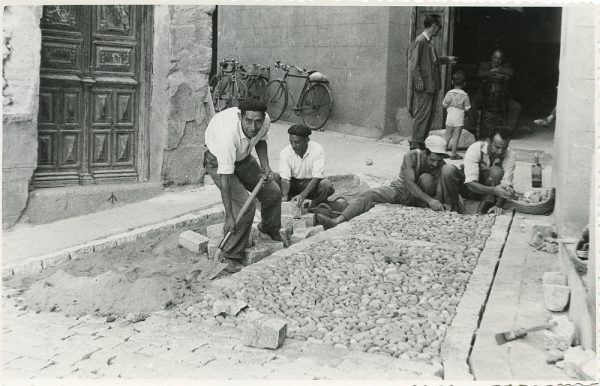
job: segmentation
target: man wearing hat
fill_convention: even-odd
[[[331,182],[325,178],[325,151],[321,145],[310,140],[311,129],[301,124],[294,124],[288,130],[290,144],[281,151],[279,159],[279,173],[275,173],[275,179],[280,187],[283,201],[295,200],[300,208],[305,199],[311,199],[311,207],[326,201],[335,191]]]
[[[206,149],[204,159],[204,167],[220,191],[225,211],[226,222],[224,228],[225,233],[230,230],[234,233],[224,247],[222,255],[230,265],[226,270],[231,271],[239,270],[241,261],[249,237],[256,208],[253,203],[239,223],[235,225],[235,219],[249,196],[248,191],[252,191],[260,180],[261,173],[268,177],[257,197],[261,204],[261,215],[262,221],[258,226],[259,231],[268,235],[274,240],[279,241],[283,240],[279,232],[281,224],[281,192],[278,186],[273,180],[274,176],[269,164],[267,149],[267,143],[270,120],[266,112],[266,106],[261,100],[247,99],[240,103],[238,107],[229,108],[220,112],[213,117],[206,130],[205,137]],[[250,153],[255,147],[261,166]]]
[[[404,157],[398,179],[392,182],[390,186],[384,186],[367,190],[354,199],[350,201],[348,207],[335,220],[317,213],[317,219],[319,223],[328,229],[368,211],[377,204],[383,203],[400,204],[410,206],[428,207],[436,211],[447,209],[459,212],[459,190],[464,178],[456,166],[445,163],[444,159],[449,157],[446,151],[446,141],[438,136],[429,136],[425,141],[425,150],[416,149],[410,150]]]

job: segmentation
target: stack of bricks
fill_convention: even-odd
[[[315,215],[310,213],[304,215],[294,202],[282,202],[281,225],[282,229],[287,229],[291,236],[291,242],[298,242],[312,236],[324,230],[322,226],[315,226]],[[272,241],[270,237],[259,232],[257,226],[260,221],[260,216],[256,216],[252,228],[246,249],[245,248],[243,264],[248,265],[255,263],[270,255],[278,250],[284,248],[282,242]],[[209,241],[207,247],[209,257],[213,258],[217,250],[219,244],[224,236],[223,223],[207,226],[207,234]]]

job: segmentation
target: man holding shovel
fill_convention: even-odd
[[[262,221],[258,226],[259,231],[268,235],[275,241],[284,241],[279,233],[281,222],[281,192],[278,186],[273,180],[273,173],[270,167],[267,151],[267,135],[271,121],[266,113],[266,105],[262,102],[254,99],[241,102],[238,107],[229,108],[216,114],[210,122],[205,132],[205,141],[207,148],[204,158],[204,167],[220,191],[226,218],[224,233],[231,231],[231,236],[223,246],[221,256],[228,265],[225,271],[234,272],[241,269],[241,260],[248,241],[256,208],[254,203],[249,204],[247,211],[240,217],[239,222],[235,221],[249,196],[248,191],[252,191],[260,181],[262,172],[266,181],[256,196],[261,203],[261,215]],[[260,163],[260,167],[251,153],[255,147]]]

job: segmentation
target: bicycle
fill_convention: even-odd
[[[268,82],[264,94],[264,100],[267,106],[267,110],[272,122],[279,120],[287,108],[288,102],[288,95],[292,98],[294,115],[301,116],[304,124],[313,130],[319,130],[324,126],[330,115],[333,105],[333,98],[328,85],[329,81],[320,73],[315,71],[308,71],[295,66],[286,65],[280,61],[276,61],[275,68],[281,69],[284,73],[283,79],[275,79]],[[287,82],[287,77],[304,78],[305,81],[297,104],[289,88]],[[298,73],[308,75],[295,75],[289,73],[292,68],[296,69]]]
[[[246,98],[262,98],[265,89],[270,77],[270,66],[266,66],[258,64],[252,64],[247,72],[245,77],[246,81],[247,91]]]
[[[221,80],[226,76],[228,75],[225,74],[225,70],[229,65],[229,64],[235,61],[234,59],[222,59],[218,64],[218,68],[217,73],[210,78],[209,83],[209,88],[212,96],[212,93],[213,95],[216,88],[216,87]]]
[[[243,68],[240,63],[234,60],[226,61],[225,66],[222,66],[222,74],[221,78],[214,87],[213,100],[215,111],[218,112],[230,107],[237,106],[238,103],[245,98],[246,92],[246,84],[240,79],[238,79],[238,73]]]

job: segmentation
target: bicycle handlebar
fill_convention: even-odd
[[[285,65],[287,64],[280,62],[282,61],[278,61],[275,63],[275,67],[278,68],[282,69],[285,72],[289,72],[291,68],[295,68],[298,72],[303,73],[307,72],[307,70],[306,69],[302,69],[297,66],[293,65]]]

